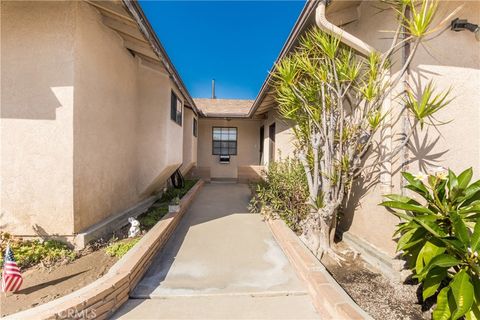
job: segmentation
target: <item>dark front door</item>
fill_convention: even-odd
[[[271,162],[275,161],[275,136],[276,128],[275,123],[274,123],[269,126],[269,162]]]

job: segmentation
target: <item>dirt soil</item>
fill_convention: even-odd
[[[421,311],[428,309],[429,305],[420,303],[418,296],[418,284],[410,280],[403,283],[396,283],[384,276],[372,266],[368,264],[358,256],[356,257],[352,254],[348,254],[343,257],[347,260],[340,266],[328,257],[323,259],[322,262],[335,279],[339,283],[358,305],[375,319],[383,320],[432,319],[428,311]],[[342,242],[338,251],[342,252],[348,249]]]
[[[15,294],[9,293],[5,296],[5,294],[1,293],[0,302],[0,317],[34,307],[68,294],[89,284],[105,274],[109,269],[117,260],[117,258],[108,256],[105,252],[105,249],[101,249],[83,256],[68,264],[54,267],[48,269],[40,267],[29,268],[22,272],[24,280],[21,290]]]

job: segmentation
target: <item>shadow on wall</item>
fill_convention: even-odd
[[[389,170],[387,166],[383,165],[381,155],[387,152],[381,142],[378,142],[363,159],[369,163],[376,163],[353,183],[351,194],[343,206],[340,228],[342,232],[348,231],[352,224],[355,211],[360,209],[362,201],[369,193],[373,192],[379,183],[381,174],[391,172],[392,177],[398,176],[403,167],[411,164],[415,165],[406,170],[415,172],[418,171],[427,172],[434,167],[442,165],[443,157],[450,149],[439,150],[438,144],[442,136],[439,127],[447,121],[439,121],[436,119],[429,119],[422,130],[418,125],[415,130],[406,147],[408,151],[407,158],[403,165],[401,164],[402,150],[392,160],[392,169]],[[420,69],[416,69],[409,89],[412,90],[415,96],[421,96],[422,90],[432,76],[436,76],[439,74],[426,70]],[[393,133],[382,131],[380,140],[393,139],[392,149],[400,144],[405,135],[399,132],[395,128]],[[403,118],[401,113],[394,117],[391,127],[396,128],[403,127]]]
[[[40,239],[45,240],[54,240],[59,241],[65,244],[67,244],[72,248],[74,247],[69,244],[71,243],[71,239],[68,238],[64,236],[56,234],[48,233],[44,228],[37,224],[31,225],[34,232]]]
[[[76,4],[64,2],[38,3],[24,3],[12,1],[2,3],[1,39],[2,37],[1,74],[1,90],[3,94],[1,98],[1,117],[7,119],[21,119],[56,120],[56,109],[62,106],[71,106],[73,102],[73,46],[74,21],[73,16]]]
[[[56,109],[66,105],[71,105],[73,102],[73,87],[69,86],[61,87],[51,87],[47,89],[40,85],[26,86],[23,82],[14,90],[20,94],[15,94],[2,85],[2,92],[6,92],[10,91],[12,94],[2,96],[1,103],[1,118],[8,119],[45,120],[56,120]],[[65,100],[70,98],[70,102]],[[11,84],[16,86],[18,84]]]
[[[8,223],[0,223],[0,230],[6,229],[8,227]],[[1,222],[5,221],[5,216],[4,218],[5,213],[4,212],[0,212],[0,221],[3,221]]]
[[[432,130],[438,131],[437,127],[428,127],[421,133],[416,131],[407,146],[408,150],[408,160],[405,165],[417,163],[418,168],[411,168],[408,170],[414,172],[418,171],[427,172],[434,167],[442,165],[443,157],[449,150],[445,150],[439,151],[435,149],[441,137],[440,133],[436,134],[436,138],[430,138],[429,132]],[[366,195],[374,191],[379,183],[381,174],[386,171],[384,166],[380,163],[360,177],[354,182],[350,196],[346,201],[343,208],[339,231],[342,233],[349,230],[353,222],[353,218],[355,211],[360,209],[362,201]],[[392,176],[397,176],[400,172],[402,167],[397,155],[396,161],[392,163]],[[380,146],[376,146],[366,158],[380,154]]]

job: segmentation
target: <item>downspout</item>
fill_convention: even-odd
[[[376,50],[365,42],[342,29],[330,22],[326,17],[326,7],[332,0],[320,0],[315,13],[315,21],[317,26],[324,31],[339,37],[342,42],[364,56],[368,57],[368,56],[376,51]],[[389,124],[382,133],[384,137],[382,140],[382,144],[387,153],[387,154],[392,151],[391,120],[391,95],[383,102],[383,113],[387,115],[387,120]],[[382,193],[391,193],[392,189],[392,166],[391,161],[382,163],[382,171],[380,175],[380,181]]]
[[[324,31],[328,32],[337,36],[341,39],[342,42],[351,47],[363,55],[368,56],[375,51],[375,49],[363,41],[352,35],[346,32],[340,28],[328,21],[326,17],[326,7],[330,2],[332,0],[321,0],[318,5],[316,9],[315,17],[315,21],[318,27]]]

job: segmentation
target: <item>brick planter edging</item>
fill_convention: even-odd
[[[120,260],[115,263],[105,275],[90,284],[63,297],[30,309],[7,316],[1,319],[40,319],[44,320],[57,319],[106,319],[124,303],[128,300],[130,293],[150,266],[154,256],[166,243],[181,220],[195,196],[203,185],[203,181],[199,180],[180,201],[181,208],[178,213],[168,213],[151,229],[140,239],[138,243],[125,254]]]
[[[279,244],[293,266],[298,276],[306,285],[316,310],[322,319],[373,319],[353,301],[350,297],[328,272],[321,262],[311,253],[292,230],[281,220],[267,220],[267,224]]]

